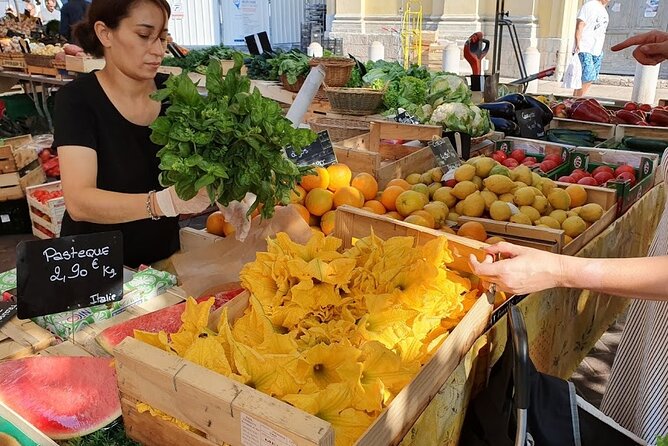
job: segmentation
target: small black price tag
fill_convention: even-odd
[[[516,111],[517,122],[520,128],[520,133],[521,137],[533,139],[542,138],[545,136],[545,132],[544,127],[540,124],[541,118],[540,116],[542,112],[537,108],[534,107]]]
[[[428,144],[435,156],[437,163],[440,167],[448,168],[448,170],[456,168],[462,164],[457,152],[448,138],[442,138],[437,140],[431,141]]]
[[[333,146],[327,130],[324,131],[319,132],[315,141],[308,146],[303,148],[301,153],[297,154],[292,147],[288,147],[285,149],[287,157],[296,164],[300,166],[314,165],[324,167],[337,163],[337,159],[333,149]]]
[[[0,327],[4,326],[7,322],[15,316],[17,312],[17,304],[13,302],[0,302]]]
[[[17,247],[17,297],[19,318],[25,319],[118,301],[123,298],[123,250],[122,235],[120,231],[71,236],[54,239],[20,243]]]
[[[416,125],[420,124],[420,121],[415,117],[409,114],[405,111],[403,111],[399,113],[394,118],[396,122],[404,124],[412,124]]]

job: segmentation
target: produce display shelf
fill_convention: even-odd
[[[354,175],[364,172],[374,175],[378,183],[380,189],[384,189],[388,182],[397,178],[404,178],[411,173],[424,172],[436,165],[436,160],[430,147],[418,147],[400,144],[390,144],[384,140],[404,140],[409,141],[416,140],[424,142],[430,141],[435,138],[440,138],[442,134],[442,127],[421,125],[404,124],[388,121],[372,121],[370,125],[370,132],[351,138],[333,143],[334,149],[338,162],[348,165],[352,171]]]
[[[261,432],[283,440],[283,444],[314,445],[334,445],[334,431],[329,423],[226,377],[132,338],[126,338],[115,350],[116,364],[125,426],[129,436],[147,446],[158,445],[164,446],[190,444],[207,446],[222,443],[241,444],[241,436]],[[358,440],[357,445],[381,445],[396,444],[405,436],[432,399],[446,383],[451,374],[479,336],[487,329],[493,309],[493,296],[484,293],[449,335],[432,358],[397,396]],[[344,248],[351,246],[353,239],[368,236],[372,231],[381,238],[403,235],[415,237],[418,245],[444,234],[436,231],[378,216],[367,215],[364,211],[343,207],[338,209],[335,234],[343,240]],[[449,267],[455,270],[469,272],[468,260],[470,253],[483,260],[485,244],[446,234],[455,260]],[[146,413],[139,414],[136,409],[137,400],[143,402],[197,429],[202,435],[194,434]],[[225,305],[231,318],[239,317],[248,305],[249,293],[243,293]]]
[[[594,132],[598,139],[606,140],[615,136],[616,128],[616,124],[590,122],[564,118],[553,118],[550,124],[550,129],[588,130]]]
[[[641,137],[652,139],[668,140],[668,127],[646,126],[640,126],[620,124],[616,126],[616,131],[614,137],[619,139],[630,136]]]
[[[43,349],[47,348],[55,342],[55,336],[48,331],[40,327],[30,320],[19,320],[16,316],[0,328],[0,361],[19,358],[32,355]]]

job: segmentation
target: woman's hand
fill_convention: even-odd
[[[644,65],[656,65],[668,59],[668,33],[655,30],[642,34],[636,35],[612,47],[611,51],[619,51],[632,46],[638,45],[633,52],[633,57],[640,63]]]
[[[250,208],[257,198],[255,194],[248,192],[241,201],[233,201],[226,207],[219,206],[219,208],[227,222],[231,224],[235,229],[235,236],[237,240],[244,241],[248,234],[251,226],[251,221],[247,214]]]
[[[211,201],[205,188],[202,188],[195,197],[190,200],[186,201],[179,198],[173,186],[155,193],[155,199],[158,206],[157,210],[159,214],[168,217],[175,217],[182,214],[197,214],[203,212],[211,205]]]
[[[559,255],[531,248],[519,246],[505,242],[501,242],[486,249],[488,256],[482,264],[472,255],[469,262],[473,272],[485,281],[494,283],[503,291],[514,294],[526,294],[560,286],[564,281],[564,257]],[[492,261],[498,255],[502,256],[503,260]]]

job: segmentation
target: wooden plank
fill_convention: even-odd
[[[20,170],[27,166],[38,159],[38,155],[36,150],[31,147],[21,147],[13,149],[13,156],[16,164],[17,170]]]
[[[365,172],[377,176],[377,173],[381,166],[381,154],[370,152],[366,150],[362,150],[350,148],[345,148],[334,144],[334,151],[337,158],[338,162],[346,164],[350,168],[354,175]]]
[[[70,341],[65,341],[49,347],[37,353],[37,356],[92,356],[91,353],[86,350],[82,347],[73,343]]]
[[[41,446],[58,446],[56,443],[34,426],[6,405],[0,401],[0,417],[6,420],[13,425],[29,438],[33,441]]]
[[[415,140],[428,141],[434,138],[440,138],[442,134],[443,129],[439,126],[415,125],[398,123],[390,121],[373,121],[370,125],[370,139],[368,149],[375,152],[378,151],[381,139],[400,139],[410,141]]]
[[[180,428],[173,423],[151,415],[149,412],[139,413],[136,407],[137,401],[124,397],[120,400],[126,433],[128,437],[145,446],[163,446],[172,444],[186,446],[215,446],[216,444],[208,440],[203,436]]]
[[[550,124],[550,129],[588,130],[594,132],[598,138],[606,140],[614,137],[616,129],[616,124],[599,123],[582,121],[564,118],[554,118]]]
[[[377,152],[381,154],[381,159],[384,161],[395,161],[411,155],[422,149],[422,147],[409,146],[400,144],[386,144],[382,143],[378,145]]]
[[[17,186],[12,186],[8,187],[0,188],[0,201],[4,201],[15,200],[25,197],[25,193],[18,184]]]
[[[631,137],[629,136],[642,137],[652,139],[668,140],[668,127],[643,126],[625,125],[619,124],[616,129],[615,138],[620,139],[624,137]]]
[[[242,426],[241,417],[249,417],[262,423],[269,429],[288,438],[298,446],[334,444],[334,433],[330,424],[314,416],[305,413],[285,403],[219,374],[132,338],[126,338],[115,350],[116,364],[119,387],[122,397],[141,401],[176,418],[205,433],[210,440],[216,443],[240,444]],[[169,441],[163,446],[178,446],[178,442]]]
[[[365,133],[360,135],[340,141],[333,143],[334,148],[342,148],[355,149],[368,151],[369,143],[371,137],[370,133]]]
[[[483,248],[489,245],[462,237],[396,220],[380,215],[375,215],[347,206],[337,207],[334,236],[343,240],[343,249],[351,248],[353,238],[361,238],[369,236],[373,230],[374,234],[382,239],[386,239],[397,236],[415,236],[417,246],[435,238],[445,236],[448,240],[448,245],[453,253],[454,261],[447,266],[458,271],[471,272],[469,265],[469,255],[473,253],[481,262],[486,257]]]
[[[28,135],[24,135],[2,139],[1,142],[5,145],[11,145],[13,149],[16,149],[31,142],[33,137],[29,134]]]
[[[0,177],[0,188],[7,187],[15,186],[19,185],[20,176],[18,172],[13,172],[11,173],[1,174]]]
[[[0,146],[0,173],[7,173],[16,172],[18,169],[13,155],[12,148],[9,144],[4,146]]]
[[[0,361],[10,359],[15,359],[31,355],[52,345],[55,341],[55,336],[46,330],[29,320],[21,320],[15,317],[0,328],[0,332],[3,336],[0,339]]]
[[[404,178],[412,173],[423,173],[436,166],[436,161],[432,151],[429,147],[425,147],[416,151],[405,157],[389,164],[380,167],[375,175],[380,189],[384,189],[389,181],[398,178]]]
[[[208,246],[212,243],[214,243],[225,239],[222,237],[206,232],[206,230],[198,230],[190,227],[186,227],[179,230],[181,252],[187,252]]]
[[[42,184],[46,182],[46,177],[45,173],[39,164],[35,168],[24,175],[19,179],[19,183],[23,191],[28,187]]]
[[[563,243],[563,231],[548,228],[525,225],[509,222],[497,221],[486,218],[479,218],[460,216],[458,220],[458,224],[462,224],[469,221],[479,222],[484,226],[486,231],[492,235],[511,236],[523,239],[537,240],[551,244],[557,244],[560,248]]]

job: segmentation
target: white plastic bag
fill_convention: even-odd
[[[578,89],[582,88],[582,68],[579,56],[576,52],[571,57],[568,65],[564,74],[562,87],[569,89]]]

